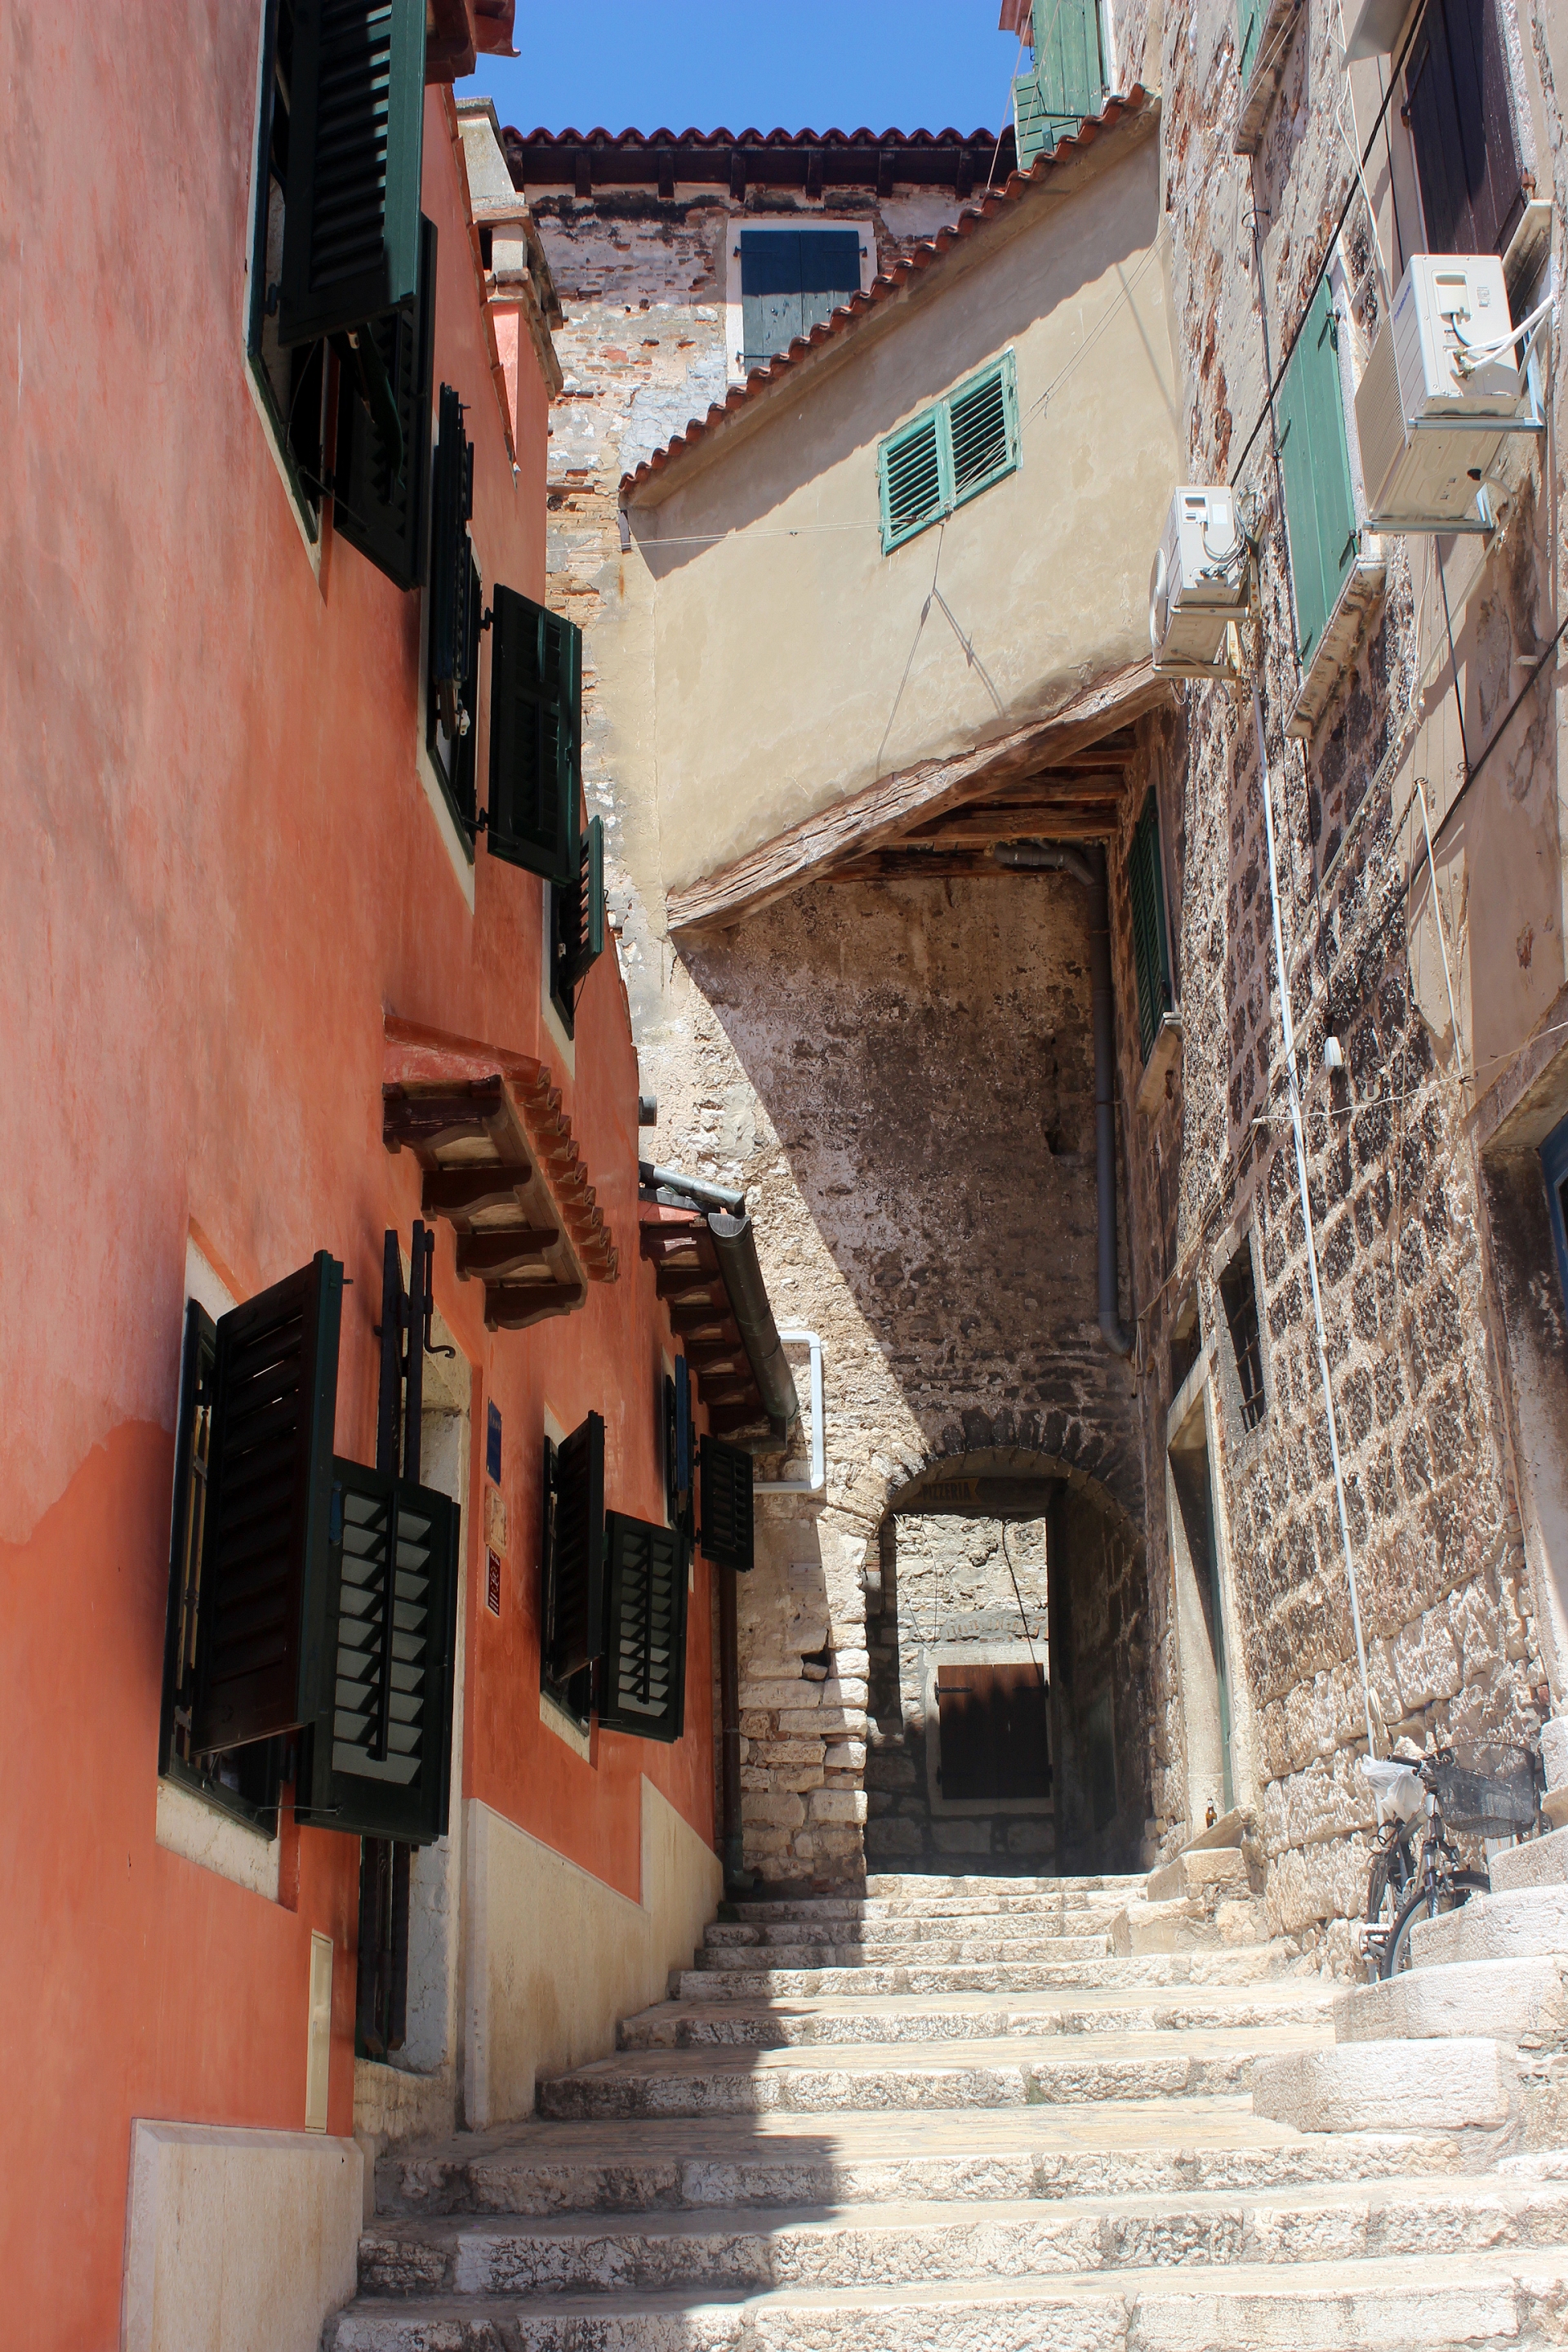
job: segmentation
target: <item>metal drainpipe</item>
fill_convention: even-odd
[[[1112,1352],[1124,1359],[1132,1357],[1134,1341],[1120,1320],[1116,1181],[1116,1124],[1113,992],[1110,961],[1107,863],[1103,845],[1092,845],[1086,852],[1069,845],[1029,841],[996,845],[991,854],[999,865],[1019,870],[1052,870],[1068,874],[1089,888],[1092,1023],[1096,1091],[1097,1255],[1100,1328]]]

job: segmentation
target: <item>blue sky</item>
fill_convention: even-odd
[[[707,8],[662,6],[658,0],[517,0],[514,61],[480,58],[479,72],[458,89],[493,97],[502,124],[522,129],[998,129],[1005,117],[1017,39],[997,31],[998,0],[787,0],[770,7],[752,0],[726,0]]]

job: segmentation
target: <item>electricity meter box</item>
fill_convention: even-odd
[[[1504,438],[1497,425],[1519,415],[1522,383],[1514,349],[1495,350],[1513,331],[1501,261],[1490,255],[1414,256],[1373,346],[1354,401],[1370,525],[1374,530],[1441,532],[1476,525],[1478,491]]]
[[[1174,494],[1151,576],[1149,622],[1151,644],[1157,665],[1215,665],[1220,657],[1228,625],[1247,610],[1251,551],[1237,509],[1234,492],[1227,487],[1183,486]]]

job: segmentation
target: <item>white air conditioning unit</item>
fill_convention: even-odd
[[[1354,401],[1370,525],[1373,530],[1444,532],[1486,526],[1486,509],[1477,507],[1478,492],[1504,437],[1498,428],[1521,414],[1522,386],[1514,348],[1505,346],[1513,328],[1501,263],[1494,255],[1414,256],[1374,344]]]
[[[1151,575],[1149,618],[1150,639],[1156,665],[1163,667],[1194,665],[1205,668],[1218,665],[1229,624],[1244,614],[1248,602],[1251,549],[1230,488],[1185,486],[1176,490]]]

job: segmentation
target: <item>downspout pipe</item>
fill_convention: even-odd
[[[1132,1357],[1134,1341],[1120,1319],[1117,1215],[1114,1004],[1110,960],[1107,860],[1102,844],[1084,847],[1041,841],[1022,841],[994,845],[991,854],[999,865],[1016,870],[1064,872],[1089,889],[1092,1026],[1096,1105],[1098,1315],[1100,1331],[1111,1351],[1124,1360]]]
[[[782,1436],[798,1421],[800,1409],[793,1374],[784,1351],[759,1263],[752,1221],[743,1211],[739,1215],[717,1212],[709,1213],[706,1221],[731,1310],[774,1434]]]

